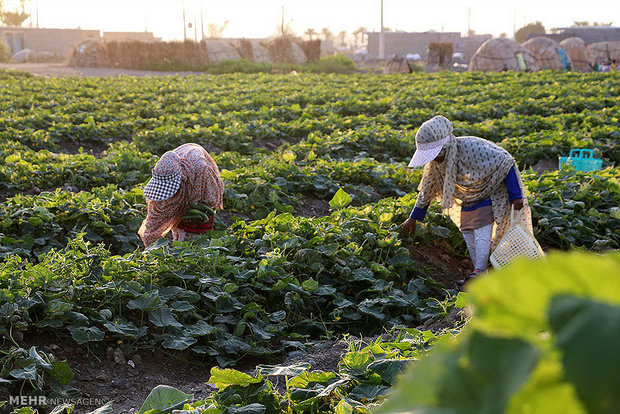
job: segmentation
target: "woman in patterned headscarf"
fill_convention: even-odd
[[[157,163],[152,172],[152,177],[145,187],[144,192],[148,204],[147,215],[138,232],[146,247],[172,230],[173,240],[183,240],[187,233],[201,233],[208,229],[212,228],[212,221],[198,228],[188,226],[181,222],[189,203],[200,203],[220,210],[223,206],[223,194],[224,188],[217,165],[205,149],[199,145],[190,143],[182,145],[174,150],[165,153]]]
[[[404,237],[415,231],[417,221],[423,220],[431,201],[435,199],[441,202],[442,211],[450,216],[463,233],[475,271],[468,277],[473,277],[487,269],[490,251],[499,243],[509,224],[511,204],[517,210],[522,210],[522,221],[532,233],[531,215],[520,174],[513,157],[505,150],[490,141],[472,136],[454,137],[452,123],[444,116],[436,116],[422,124],[416,135],[416,151],[410,162],[408,167],[424,167],[423,177],[419,187],[420,191],[414,208],[410,216],[402,225],[401,234]]]

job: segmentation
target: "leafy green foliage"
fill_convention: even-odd
[[[615,253],[602,257],[574,253],[569,255],[551,254],[547,260],[534,263],[523,261],[472,282],[468,298],[474,309],[474,318],[454,342],[444,340],[435,347],[428,357],[415,364],[397,387],[393,396],[377,412],[399,412],[407,409],[427,412],[490,413],[498,412],[517,413],[526,412],[611,413],[617,405],[617,372],[618,356],[613,344],[620,327],[620,287],[616,276],[620,268],[620,255]]]
[[[14,303],[9,312],[13,325],[25,328],[30,325],[52,329],[65,328],[75,341],[84,344],[114,336],[146,345],[160,342],[164,348],[179,350],[190,349],[197,354],[215,356],[223,367],[246,354],[263,355],[274,353],[267,345],[289,337],[316,337],[329,331],[353,329],[379,333],[380,327],[419,323],[445,310],[435,306],[436,298],[452,303],[449,296],[436,290],[433,283],[422,278],[423,272],[410,262],[409,253],[401,244],[393,225],[379,219],[389,213],[405,217],[414,198],[408,197],[398,202],[387,198],[373,207],[342,209],[327,217],[312,219],[296,218],[290,214],[270,215],[264,219],[248,223],[238,222],[226,233],[221,232],[170,247],[163,246],[121,257],[112,255],[103,245],[93,247],[79,239],[71,241],[66,251],[52,251],[39,257],[39,264],[27,263],[14,255],[3,264],[0,273],[1,303]]]
[[[0,358],[0,382],[12,395],[21,396],[29,393],[55,398],[73,399],[80,396],[79,391],[70,385],[74,375],[67,362],[58,360],[51,354],[43,352],[33,346],[28,350],[14,346],[3,352]],[[6,313],[6,308],[1,311]]]
[[[620,364],[620,356],[615,347],[620,334],[620,307],[569,295],[554,297],[548,312],[549,322],[557,338],[556,345],[561,351],[566,380],[575,384],[578,395],[590,413],[612,413],[620,404],[620,398],[616,391],[620,386],[620,379],[617,373],[617,368]]]
[[[551,261],[553,269],[520,265],[521,279],[501,274],[485,279],[485,288],[471,294],[480,314],[455,344],[444,338],[431,358],[423,357],[437,338],[408,328],[447,314],[455,308],[455,293],[426,278],[426,270],[411,260],[407,245],[450,244],[457,255],[466,255],[460,231],[432,205],[427,221],[419,225],[412,240],[400,241],[397,231],[414,204],[421,171],[403,168],[414,149],[415,128],[438,112],[453,120],[456,135],[477,135],[503,145],[523,168],[566,154],[574,146],[600,149],[606,170],[587,173],[572,172],[522,173],[534,214],[536,236],[545,248],[603,250],[619,248],[619,176],[617,86],[607,74],[546,73],[440,74],[388,77],[369,75],[244,75],[66,80],[38,78],[0,71],[3,98],[0,102],[0,274],[0,333],[46,331],[96,352],[104,342],[122,340],[129,348],[161,348],[218,363],[212,377],[221,387],[209,400],[191,403],[173,399],[178,409],[214,412],[279,412],[283,409],[322,412],[364,412],[387,397],[403,369],[414,363],[426,377],[410,394],[471,410],[519,412],[525,401],[543,409],[563,401],[563,412],[603,411],[617,402],[607,392],[617,385],[603,361],[614,361],[602,343],[589,361],[606,384],[594,390],[587,384],[600,384],[575,364],[585,345],[581,338],[601,338],[602,324],[579,325],[594,314],[613,327],[613,312],[599,305],[556,301],[561,293],[612,303],[616,286],[608,280],[577,277],[574,269],[603,267],[608,276],[618,271],[607,259],[584,263],[581,258]],[[146,211],[141,189],[159,155],[187,141],[205,145],[218,164],[226,187],[224,214],[218,214],[217,230],[183,243],[162,240],[142,252],[136,231]],[[368,337],[396,327],[399,333],[343,355],[337,372],[312,372],[305,366],[261,366],[257,377],[225,369],[245,357],[265,357],[303,350],[305,341],[333,333],[356,332]],[[51,371],[35,359],[24,365],[14,362],[0,377],[32,391],[43,376],[64,391],[71,371],[62,363],[47,361]],[[272,384],[284,375],[288,389],[282,394]],[[78,187],[79,194],[60,190],[66,183]],[[494,372],[492,366],[504,366],[510,375]],[[560,271],[563,278],[540,275]],[[171,410],[167,404],[152,409]],[[443,361],[450,370],[431,361]]]
[[[144,402],[138,414],[144,414],[149,413],[154,414],[160,412],[168,412],[183,405],[185,402],[190,401],[193,397],[193,395],[184,393],[172,387],[163,385],[159,385],[152,390]]]
[[[219,412],[254,412],[277,413],[290,411],[297,412],[354,412],[370,413],[367,406],[383,400],[391,392],[390,388],[396,378],[404,368],[426,353],[426,349],[442,338],[429,333],[400,327],[376,339],[369,344],[358,349],[355,342],[350,342],[350,350],[342,356],[338,372],[309,371],[309,365],[299,364],[284,366],[258,366],[258,376],[253,376],[231,369],[212,368],[210,382],[219,389],[205,400],[194,402],[185,406],[186,410],[208,407]],[[273,385],[280,377],[285,377],[287,389],[283,392]]]

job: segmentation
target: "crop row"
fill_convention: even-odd
[[[165,348],[181,350],[191,347],[194,352],[216,357],[222,365],[247,354],[271,354],[278,351],[272,345],[280,340],[320,336],[328,331],[371,332],[385,326],[418,324],[445,309],[434,299],[446,296],[424,277],[423,269],[411,263],[408,251],[399,239],[391,219],[402,220],[414,201],[412,196],[397,200],[385,199],[372,206],[344,209],[322,218],[305,218],[273,213],[261,220],[236,223],[227,231],[170,248],[160,242],[145,252],[114,257],[103,245],[94,247],[80,237],[72,238],[66,249],[41,255],[36,265],[11,254],[0,266],[0,308],[4,311],[2,330],[7,333],[10,328],[62,329],[80,344],[99,342],[105,337],[126,338],[135,346],[161,345]]]
[[[382,164],[367,159],[354,162],[314,160],[301,162],[302,165],[276,157],[269,157],[261,163],[233,170],[221,170],[226,187],[225,211],[246,220],[266,217],[271,211],[309,215],[324,215],[328,213],[327,203],[341,187],[351,194],[355,204],[361,205],[387,197],[400,197],[407,193],[415,194],[420,172],[407,170],[391,164]],[[136,232],[145,213],[144,197],[139,188],[131,186],[126,190],[111,185],[75,194],[59,190],[34,196],[16,195],[0,205],[0,234],[2,238],[0,256],[16,254],[32,257],[54,248],[61,248],[80,231],[86,232],[86,239],[93,242],[104,242],[115,253],[126,253],[140,246]],[[525,173],[523,177],[531,196],[536,236],[544,248],[558,248],[583,247],[596,250],[620,247],[620,238],[614,229],[618,227],[620,198],[618,169],[609,169],[594,173],[579,173],[571,170],[541,174]],[[321,203],[320,211],[308,211],[303,208],[311,199]]]
[[[457,306],[468,305],[474,317],[467,323],[458,317],[455,329],[442,331],[440,335],[396,325],[371,341],[347,339],[348,346],[335,367],[316,371],[308,362],[259,366],[250,374],[229,368],[213,367],[208,382],[217,389],[203,399],[166,385],[156,385],[143,402],[139,412],[261,413],[274,414],[285,412],[340,413],[402,412],[413,409],[452,411],[471,407],[472,412],[486,406],[494,412],[518,413],[533,410],[542,412],[611,413],[618,404],[617,351],[612,344],[620,340],[620,292],[615,279],[609,277],[618,271],[620,257],[617,253],[601,256],[556,253],[543,262],[521,262],[474,282],[469,292],[458,297]],[[18,360],[24,368],[13,370],[5,383],[13,390],[31,378],[44,393],[42,384],[51,380],[54,395],[69,399],[79,397],[79,391],[69,386],[73,373],[67,364],[33,347],[28,350],[12,347],[2,360],[7,364]],[[54,413],[72,413],[73,405],[57,406]],[[112,412],[115,403],[109,402],[95,412]],[[35,414],[34,409],[22,408],[18,413]],[[289,341],[286,347],[294,349],[295,341]]]
[[[408,77],[352,76],[297,76],[236,75],[217,77],[146,79],[87,80],[78,84],[65,80],[41,80],[0,74],[0,80],[8,99],[0,104],[0,139],[21,141],[34,149],[58,150],[66,142],[103,145],[120,140],[134,141],[138,149],[158,154],[184,142],[198,142],[214,152],[235,151],[246,154],[261,151],[262,143],[289,141],[294,143],[314,133],[326,136],[345,134],[354,137],[360,129],[376,135],[387,134],[406,145],[388,156],[402,161],[413,148],[412,130],[434,114],[440,113],[454,120],[456,135],[476,135],[498,142],[506,141],[511,150],[532,145],[537,149],[533,153],[523,150],[516,154],[521,165],[531,165],[541,159],[554,158],[575,146],[597,146],[609,163],[618,161],[617,137],[618,107],[615,103],[616,88],[611,77],[593,75],[584,81],[583,75],[542,73],[527,79],[518,74],[488,74],[483,86],[474,75],[416,75]]]

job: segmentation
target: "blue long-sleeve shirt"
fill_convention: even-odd
[[[521,199],[523,198],[516,174],[515,167],[512,167],[504,180],[504,184],[506,185],[510,202],[516,199]],[[421,208],[415,206],[409,218],[419,221],[423,221],[426,215],[428,208],[428,206]],[[479,202],[474,205],[462,208],[463,211],[473,211],[479,208],[492,205],[491,200],[492,199],[488,198]]]

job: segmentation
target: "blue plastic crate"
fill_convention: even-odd
[[[604,160],[600,159],[594,158],[594,151],[591,149],[572,149],[570,153],[569,157],[559,157],[559,169],[566,165],[573,166],[576,170],[585,172],[595,170],[601,169],[603,161]]]

